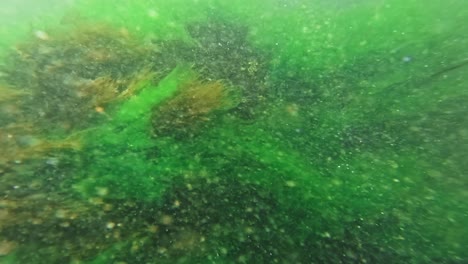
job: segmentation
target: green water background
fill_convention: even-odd
[[[403,1],[399,0],[369,1],[228,1],[77,1],[71,5],[74,11],[97,21],[105,21],[138,34],[144,40],[150,36],[163,40],[172,39],[190,40],[184,25],[218,16],[249,27],[248,41],[254,46],[271,54],[268,81],[278,88],[264,117],[252,126],[244,126],[227,121],[223,122],[192,144],[182,144],[169,140],[165,141],[168,159],[158,169],[176,175],[183,167],[202,172],[207,166],[204,162],[188,158],[201,149],[207,149],[233,157],[248,155],[257,159],[268,168],[261,171],[244,168],[238,170],[245,181],[268,186],[272,193],[276,193],[284,208],[302,207],[321,215],[320,223],[308,218],[297,222],[299,230],[316,233],[320,237],[342,237],[344,225],[353,230],[364,229],[365,236],[380,248],[390,248],[399,254],[409,256],[410,262],[425,263],[441,259],[445,261],[466,261],[468,240],[467,168],[468,126],[467,111],[468,87],[466,63],[468,59],[468,11],[464,0]],[[40,7],[36,19],[29,21],[32,13],[15,14],[1,26],[2,46],[6,49],[35,30],[66,27],[61,20],[65,9]],[[166,187],[157,181],[122,179],[130,185],[115,194],[117,198],[158,199]],[[398,217],[397,231],[376,223],[378,216],[390,214]],[[149,168],[141,160],[131,160],[132,170],[144,172]],[[290,116],[284,109],[290,102],[299,104],[298,115]],[[107,178],[91,179],[92,184],[112,182],[113,174]],[[225,161],[209,162],[208,170],[217,170]],[[102,167],[111,166],[116,159],[102,160]],[[303,89],[303,83],[314,84],[313,89]],[[318,99],[296,103],[300,97]],[[104,254],[102,260],[96,259],[95,263],[108,263]],[[122,141],[109,139],[111,147]],[[284,182],[295,187],[290,190],[284,188]],[[347,136],[347,147],[343,147],[343,138]]]

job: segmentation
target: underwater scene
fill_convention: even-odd
[[[0,264],[13,264],[254,263],[468,263],[468,2],[462,0],[55,0],[2,0],[0,7]]]

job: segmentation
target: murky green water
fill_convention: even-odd
[[[63,1],[22,1],[2,1],[0,8],[0,263],[397,263],[467,263],[468,225],[468,154],[468,11],[464,0],[384,0],[284,1],[280,0],[232,1],[213,0]]]

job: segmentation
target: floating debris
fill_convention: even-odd
[[[38,30],[34,32],[34,35],[39,39],[45,41],[50,39],[49,35],[45,32],[41,30]]]

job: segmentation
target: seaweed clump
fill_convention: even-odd
[[[238,89],[242,99],[231,111],[244,120],[254,120],[264,108],[267,94],[267,73],[269,61],[267,54],[253,47],[248,40],[248,27],[218,18],[212,18],[207,21],[187,25],[187,31],[194,42],[189,44],[181,41],[169,41],[156,43],[160,48],[157,53],[158,61],[154,63],[160,68],[167,66],[173,67],[180,61],[191,63],[196,71],[200,73],[204,81],[220,80]]]
[[[79,130],[89,127],[98,122],[110,118],[106,111],[110,103],[131,96],[140,86],[140,81],[154,75],[148,72],[145,57],[146,49],[124,29],[117,29],[107,25],[99,24],[90,25],[86,23],[69,28],[65,33],[60,31],[47,33],[42,31],[35,32],[34,36],[14,47],[5,59],[6,63],[2,66],[0,82],[0,140],[2,147],[0,151],[0,173],[7,175],[2,178],[7,183],[9,178],[14,182],[13,172],[35,171],[34,167],[60,152],[77,151],[82,146]]]
[[[93,255],[97,248],[88,250],[84,244],[91,244],[90,240],[96,239],[94,235],[101,226],[95,204],[78,199],[70,193],[73,184],[80,176],[79,170],[83,169],[81,158],[84,154],[81,147],[90,142],[84,142],[84,130],[108,119],[114,102],[131,97],[141,86],[141,81],[155,75],[147,71],[146,50],[137,39],[124,30],[101,24],[81,24],[64,32],[36,32],[33,37],[16,46],[5,58],[5,64],[1,66],[0,89],[0,175],[2,182],[0,189],[1,200],[0,205],[0,256],[15,257],[17,261],[27,263],[62,263],[74,261],[69,256]],[[63,253],[55,250],[66,250],[58,244],[63,242],[66,249],[74,252],[58,258]],[[51,254],[52,258],[46,258],[40,251]],[[81,232],[91,235],[74,237]]]
[[[194,136],[204,127],[208,126],[210,120],[215,118],[215,113],[220,110],[225,110],[231,108],[237,104],[236,99],[232,90],[224,85],[221,81],[202,81],[198,79],[191,79],[182,84],[177,94],[166,102],[154,108],[152,118],[153,132],[156,137],[165,136],[172,136],[178,138],[189,138]]]
[[[38,31],[32,39],[16,46],[7,58],[7,65],[15,65],[15,67],[7,66],[3,69],[3,80],[11,89],[25,94],[16,102],[20,109],[19,113],[15,113],[12,117],[35,121],[35,126],[43,130],[59,129],[65,131],[70,131],[87,127],[97,118],[101,117],[107,104],[127,94],[132,83],[143,75],[147,66],[145,59],[146,50],[126,29],[117,29],[103,24],[91,25],[85,24],[69,29],[66,33],[58,32],[54,34]]]

